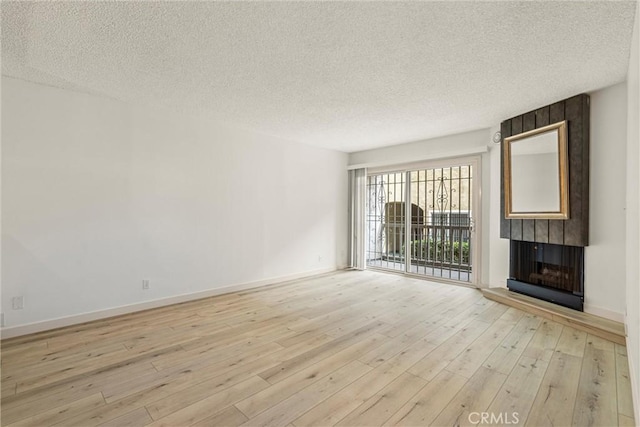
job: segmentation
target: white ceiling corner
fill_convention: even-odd
[[[624,81],[627,69],[636,2],[537,2],[29,2],[2,2],[2,68],[5,75],[60,87],[86,91],[132,103],[154,105],[205,116],[258,132],[312,145],[349,152],[490,127],[511,116],[563,98]]]

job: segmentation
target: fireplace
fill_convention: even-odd
[[[510,290],[578,310],[583,311],[584,279],[584,247],[540,243],[511,240],[510,253],[510,277],[507,281],[507,285]]]
[[[587,94],[580,94],[502,121],[500,130],[502,155],[500,237],[510,240],[510,276],[507,283],[510,290],[582,311],[584,291],[584,249],[589,243],[590,191],[589,187],[590,100]],[[507,182],[512,176],[506,157],[510,152],[507,148],[507,143],[525,140],[532,130],[540,131],[563,122],[566,126],[566,133],[567,167],[563,181],[566,185],[560,185],[560,207],[566,201],[562,196],[563,188],[568,199],[567,219],[560,219],[546,208],[539,205],[514,213],[507,204],[505,195]],[[517,197],[526,197],[529,190],[525,189],[524,193],[518,193]],[[565,149],[559,134],[558,147]],[[539,177],[533,174],[529,179],[534,183]],[[537,171],[540,175],[548,173],[538,167]],[[532,161],[524,164],[532,166],[538,162]]]

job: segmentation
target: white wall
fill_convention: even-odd
[[[372,167],[390,165],[399,165],[428,160],[475,155],[481,155],[482,182],[481,197],[483,202],[482,209],[482,224],[480,245],[482,252],[480,286],[487,286],[494,281],[490,276],[491,272],[498,273],[500,268],[491,268],[492,259],[490,248],[490,243],[495,233],[490,224],[491,215],[489,211],[490,204],[487,204],[491,197],[491,178],[490,174],[492,157],[488,150],[492,149],[491,135],[489,128],[470,132],[376,149],[357,152],[349,154],[349,167],[361,166]],[[502,280],[506,280],[506,272]],[[499,239],[499,230],[496,238]],[[498,169],[500,165],[498,156]]]
[[[489,153],[490,173],[490,192],[491,196],[488,203],[490,204],[490,239],[489,243],[490,259],[490,280],[489,285],[492,287],[501,287],[506,288],[506,280],[509,274],[509,240],[500,237],[500,222],[504,212],[501,208],[501,202],[500,198],[501,190],[501,175],[502,177],[501,163],[502,153],[500,144],[492,145]],[[492,135],[496,132],[500,131],[500,125],[496,124],[492,129]]]
[[[347,155],[225,128],[203,120],[131,106],[105,98],[43,86],[3,77],[2,126],[2,308],[6,321],[5,336],[34,329],[19,326],[182,295],[209,292],[223,287],[332,269],[346,264],[347,184]],[[25,296],[24,310],[11,310],[11,297]],[[151,289],[142,291],[141,280],[150,279]]]
[[[585,311],[622,322],[625,309],[626,239],[625,210],[626,196],[625,191],[626,169],[624,162],[626,148],[626,84],[623,83],[591,93],[590,202],[590,244],[585,251]],[[493,129],[449,136],[437,139],[354,153],[349,156],[349,165],[373,165],[401,163],[430,157],[439,158],[448,153],[468,153],[489,150],[482,154],[483,174],[482,200],[483,204],[482,271],[481,283],[485,286],[506,286],[509,255],[508,240],[499,238],[500,207],[500,146],[490,142],[492,134],[500,128],[496,125]]]
[[[594,92],[590,94],[590,213],[589,246],[585,248],[585,293],[584,300],[586,312],[610,318],[622,322],[625,308],[626,233],[625,216],[626,192],[625,188],[626,176],[625,155],[626,151],[626,84],[622,83]]]
[[[591,100],[590,123],[590,244],[585,250],[585,311],[619,321],[623,321],[625,298],[625,244],[626,238],[625,215],[625,189],[626,169],[623,161],[626,149],[626,85],[622,83],[590,94]],[[508,240],[499,238],[500,206],[500,150],[497,146],[490,151],[491,161],[491,239],[490,243],[491,259],[490,270],[491,286],[506,286],[505,280],[508,274],[509,247]],[[498,125],[492,131],[499,130]]]
[[[487,129],[480,130],[425,140],[351,153],[349,159],[349,166],[364,166],[368,167],[419,161],[461,156],[485,152],[488,141]]]
[[[640,16],[640,7],[637,5],[627,82],[627,187],[626,191],[627,203],[626,221],[627,229],[626,308],[627,348],[631,380],[635,406],[635,421],[640,423],[640,257],[640,250],[639,246],[640,236],[640,176],[639,172],[640,164],[640,125],[639,121],[640,113],[639,55],[640,49],[639,38]]]

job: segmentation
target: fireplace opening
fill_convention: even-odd
[[[519,241],[511,240],[510,257],[510,277],[507,282],[510,290],[555,303],[578,310],[583,311],[584,279],[584,248],[580,247]]]

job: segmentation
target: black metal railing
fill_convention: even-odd
[[[425,225],[411,225],[410,260],[413,265],[471,271],[470,254],[471,248],[470,243],[471,225],[437,225],[425,224]],[[384,230],[387,242],[404,241],[404,224],[386,224]],[[383,259],[404,260],[407,252],[404,246],[393,245],[385,247],[382,254]]]

